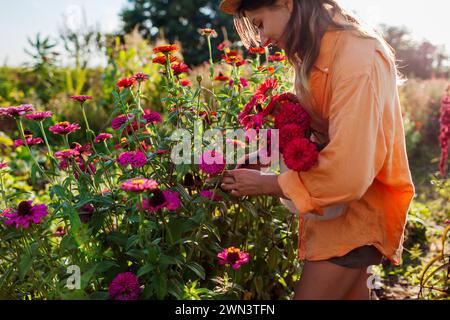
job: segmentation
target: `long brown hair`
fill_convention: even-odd
[[[396,66],[394,49],[384,40],[382,35],[377,31],[364,24],[359,18],[343,9],[336,0],[294,0],[294,5],[292,14],[288,23],[289,28],[284,31],[284,39],[287,46],[285,50],[289,61],[295,70],[295,86],[300,97],[304,103],[310,103],[311,99],[309,84],[309,76],[315,62],[319,55],[322,38],[328,29],[335,30],[354,30],[360,37],[377,39],[386,47],[394,66]],[[261,44],[258,30],[245,15],[244,11],[252,11],[267,6],[275,7],[279,6],[278,0],[243,0],[234,17],[234,23],[237,30],[245,47],[260,46]],[[344,18],[345,23],[341,24],[334,21],[333,18],[336,14]],[[401,80],[401,76],[397,70],[398,80]]]

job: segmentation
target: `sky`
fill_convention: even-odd
[[[127,5],[127,0],[18,0],[12,1],[0,0],[0,66],[5,64],[16,66],[30,60],[23,50],[27,45],[27,38],[35,36],[39,32],[43,35],[57,38],[58,31],[65,21],[75,29],[80,23],[80,14],[84,9],[89,25],[98,25],[102,31],[109,32],[120,30],[121,24],[118,15],[122,8]],[[362,18],[370,24],[375,25],[382,23],[399,26],[404,25],[412,32],[413,37],[419,40],[426,39],[435,44],[443,44],[450,52],[450,35],[448,31],[450,27],[448,23],[450,14],[450,1],[445,0],[340,0],[344,7],[355,12]]]

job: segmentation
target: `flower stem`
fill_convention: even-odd
[[[50,178],[41,167],[33,155],[33,154],[28,144],[25,136],[24,133],[23,125],[20,119],[16,120],[19,130],[19,132],[26,147],[33,161],[37,168],[41,173],[43,177],[49,181],[49,182],[54,183],[53,179]]]

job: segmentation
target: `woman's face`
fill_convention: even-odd
[[[292,13],[293,4],[293,0],[280,0],[277,7],[262,7],[262,8],[250,11],[244,11],[246,16],[254,25],[259,31],[262,46],[265,47],[271,44],[278,47],[278,48],[285,49],[285,43],[283,37],[284,31]]]

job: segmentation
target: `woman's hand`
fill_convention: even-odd
[[[256,170],[242,169],[235,170],[225,171],[220,187],[225,191],[228,191],[234,197],[252,196],[263,195],[270,195],[282,197],[285,197],[278,183],[278,175],[271,175],[261,174],[261,172]]]

